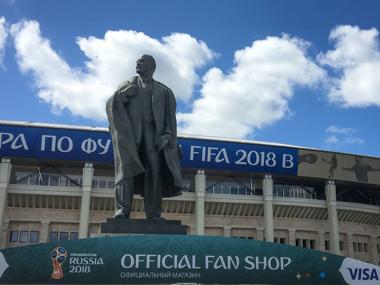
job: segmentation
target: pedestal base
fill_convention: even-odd
[[[109,218],[106,222],[101,224],[101,233],[116,234],[187,234],[187,226],[181,225],[181,221],[173,220],[157,220],[133,219],[119,218],[115,219]]]

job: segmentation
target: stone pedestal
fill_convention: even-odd
[[[125,219],[123,218],[115,219],[109,218],[106,223],[101,224],[101,233],[112,234],[187,234],[187,226],[181,225],[181,221],[177,220],[156,220],[134,219]]]

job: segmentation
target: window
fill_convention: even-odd
[[[316,241],[311,239],[296,239],[296,246],[306,248],[315,249],[316,245]],[[280,243],[286,244],[286,238],[281,238],[280,241]]]
[[[9,242],[18,242],[18,239],[19,231],[12,230],[10,233],[9,240]]]
[[[232,238],[245,239],[253,240],[254,238],[250,236],[231,236]]]
[[[280,238],[280,243],[282,244],[286,244],[286,238]]]
[[[77,240],[78,238],[78,232],[70,232],[70,240]]]
[[[339,246],[341,251],[344,251],[345,250],[344,245],[344,241],[339,241]]]
[[[51,231],[49,234],[49,241],[58,241],[58,232],[54,231]]]
[[[363,243],[359,242],[358,243],[358,252],[364,252]]]
[[[60,232],[59,239],[60,240],[69,240],[69,232]]]
[[[367,243],[362,244],[364,245],[364,252],[368,252],[368,243]]]
[[[325,248],[326,250],[330,250],[330,245],[329,240],[325,240]]]
[[[12,230],[10,231],[9,242],[14,243],[38,243],[39,232],[38,231],[34,231],[20,230],[22,231],[16,230]]]
[[[28,243],[29,239],[29,231],[26,231],[22,230],[21,232],[20,230],[19,241],[21,243]]]
[[[51,231],[49,234],[49,240],[51,241],[68,240],[77,240],[78,238],[78,232],[66,232]]]
[[[31,231],[30,233],[29,242],[32,243],[38,243],[39,236],[39,232],[37,231]]]

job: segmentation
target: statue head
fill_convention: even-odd
[[[144,54],[136,61],[136,71],[139,75],[144,76],[152,76],[156,68],[156,63],[154,58],[150,55]]]
[[[362,161],[362,157],[358,156],[355,156],[355,162],[356,164],[360,164]]]

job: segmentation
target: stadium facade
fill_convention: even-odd
[[[183,154],[181,160],[185,190],[183,195],[163,200],[163,216],[168,219],[176,219],[188,226],[189,234],[225,236],[226,237],[263,240],[336,253],[379,265],[380,235],[380,158],[346,154],[279,144],[189,136],[180,136],[179,141]],[[5,248],[35,243],[100,236],[100,224],[113,215],[114,207],[113,157],[111,140],[107,129],[6,121],[0,121],[0,248]],[[131,218],[144,218],[143,200],[135,196]]]

